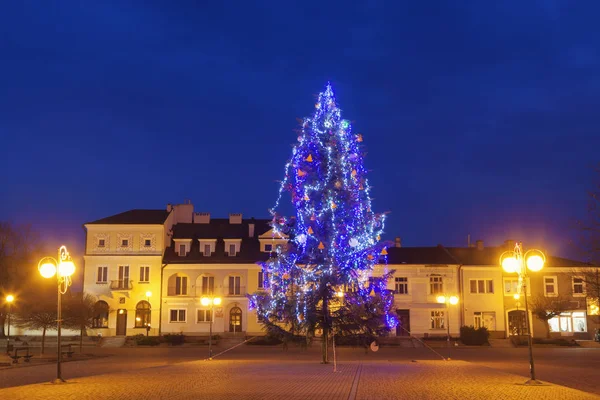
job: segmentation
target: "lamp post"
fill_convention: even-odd
[[[14,300],[14,296],[12,295],[7,295],[5,300],[8,305],[7,320],[8,320],[7,337],[6,353],[8,354],[10,350],[10,324],[11,310],[12,304]]]
[[[147,301],[149,307],[148,316],[146,322],[146,327],[147,337],[149,336],[149,332],[151,328],[150,321],[151,323],[151,306],[149,300],[149,299],[152,295],[152,293],[151,291],[147,291],[146,293]]]
[[[210,314],[209,337],[209,360],[212,360],[212,331],[214,316],[214,306],[217,305],[217,306],[221,304],[222,300],[220,297],[201,297],[201,304],[204,306],[210,306]]]
[[[532,348],[532,337],[529,317],[529,313],[527,295],[527,271],[528,269],[534,272],[540,271],[544,266],[546,259],[544,253],[539,250],[531,249],[523,253],[522,243],[515,243],[514,250],[510,250],[503,253],[500,257],[500,264],[506,273],[518,273],[518,279],[517,292],[514,299],[517,299],[516,295],[520,295],[523,292],[525,300],[525,318],[527,329],[530,367],[530,373],[531,379],[525,382],[526,385],[538,385],[543,383],[536,381],[534,360]]]
[[[448,353],[447,360],[450,360],[450,325],[449,308],[449,304],[456,305],[459,300],[457,296],[447,296],[441,295],[436,298],[438,303],[445,303],[446,307],[447,324],[447,347]]]
[[[45,257],[38,262],[38,270],[44,278],[51,278],[56,275],[57,279],[57,361],[57,378],[52,383],[62,383],[66,381],[62,378],[61,365],[61,360],[62,356],[61,347],[61,327],[62,323],[61,310],[61,297],[68,289],[72,282],[71,277],[75,271],[75,266],[70,255],[65,246],[61,246],[58,250],[58,256],[56,259],[52,257]]]

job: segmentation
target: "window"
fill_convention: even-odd
[[[575,276],[572,280],[572,288],[573,296],[585,296],[585,283],[582,278],[576,277]]]
[[[128,247],[129,243],[128,239],[122,239],[121,243],[121,247]]]
[[[408,278],[406,277],[396,277],[395,280],[395,294],[400,294],[407,295],[408,293]]]
[[[99,239],[98,242],[98,247],[105,247],[105,239]]]
[[[211,254],[211,245],[209,244],[205,244],[204,247],[204,256],[210,256]]]
[[[107,283],[107,277],[108,267],[106,266],[99,266],[97,270],[97,283],[101,283],[103,284]]]
[[[229,244],[229,256],[235,256],[236,254],[236,245],[234,244]]]
[[[519,289],[520,287],[518,278],[503,278],[504,286],[504,296],[512,296],[516,294],[522,294],[523,288]],[[531,292],[529,282],[529,277],[526,281],[521,284],[524,285],[527,283],[527,295],[530,296]]]
[[[445,327],[445,320],[444,311],[431,311],[431,322],[430,329],[444,329]]]
[[[438,275],[431,275],[430,278],[430,294],[434,295],[435,294],[443,294],[443,281],[442,276]]]
[[[180,244],[179,247],[179,256],[186,256],[186,245],[184,244]]]
[[[93,310],[92,327],[97,329],[100,328],[108,328],[108,316],[109,308],[108,304],[104,301],[98,301],[94,306]]]
[[[493,293],[494,289],[493,280],[489,279],[471,279],[470,282],[470,293],[475,294]]]
[[[551,332],[587,332],[587,325],[585,312],[564,312],[548,321],[549,326]]]
[[[140,274],[139,283],[148,283],[149,281],[149,273],[150,267],[148,266],[141,266],[140,269]]]
[[[145,301],[140,301],[136,307],[135,328],[145,328],[150,325],[151,321],[151,307],[149,302]]]
[[[557,277],[553,276],[545,276],[543,277],[544,283],[544,295],[548,297],[554,296],[558,296],[557,283]]]
[[[264,282],[264,273],[263,271],[259,271],[258,274],[258,288],[261,289],[265,287]]]
[[[203,276],[202,279],[202,295],[213,295],[214,293],[214,277],[210,276]]]
[[[210,322],[212,319],[212,310],[208,309],[200,309],[198,310],[197,311],[197,322]]]
[[[152,242],[151,239],[145,239],[144,242],[144,246],[147,247],[151,247]]]
[[[272,248],[272,244],[265,244],[265,248],[264,246],[265,252],[271,252],[273,247]]]
[[[241,281],[241,277],[239,276],[230,276],[229,279],[229,287],[228,294],[231,295],[240,295],[241,293],[241,285],[240,287]]]
[[[175,295],[187,295],[187,277],[183,276],[177,276],[175,280]]]
[[[171,323],[176,322],[186,322],[186,309],[171,309],[170,312],[170,321]]]
[[[489,330],[496,330],[495,316],[495,312],[474,312],[474,322],[473,326],[477,329],[483,327],[487,328]]]

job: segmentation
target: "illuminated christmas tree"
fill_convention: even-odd
[[[302,121],[297,143],[285,168],[285,177],[281,184],[278,200],[272,210],[274,239],[289,238],[286,246],[275,246],[271,259],[263,264],[265,291],[251,295],[251,305],[257,309],[259,318],[269,332],[289,340],[312,336],[317,330],[323,334],[323,362],[327,362],[327,340],[332,332],[339,335],[358,334],[369,337],[380,336],[398,323],[391,311],[394,293],[386,288],[390,272],[385,271],[382,277],[374,278],[370,275],[377,263],[385,263],[387,251],[380,239],[384,225],[384,214],[375,214],[371,207],[370,189],[363,163],[362,135],[353,133],[350,122],[342,117],[329,83],[324,92],[320,92],[313,116]],[[281,199],[286,192],[290,193],[296,216],[288,218],[279,213]]]

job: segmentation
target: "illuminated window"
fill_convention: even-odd
[[[104,301],[99,301],[94,305],[93,312],[92,323],[92,327],[97,329],[102,328],[108,328],[108,318],[109,308],[108,304]]]
[[[557,296],[558,294],[557,281],[557,277],[553,276],[545,276],[543,277],[544,283],[544,295],[548,297]]]
[[[442,276],[438,275],[431,275],[429,281],[430,279],[430,294],[434,295],[435,294],[443,294],[443,280]]]
[[[169,322],[173,323],[182,322],[186,322],[186,309],[171,309],[170,312],[170,318]]]
[[[150,325],[151,321],[151,307],[149,302],[145,301],[141,301],[137,304],[136,309],[135,328],[144,328],[149,325]]]
[[[430,329],[444,329],[445,327],[445,320],[444,311],[439,311],[435,310],[437,311],[431,311],[431,320]]]
[[[395,277],[395,294],[400,294],[407,295],[408,293],[408,278],[406,277]]]
[[[477,294],[494,293],[494,287],[492,279],[471,279],[470,282],[470,293]]]
[[[586,316],[585,312],[564,312],[548,321],[551,332],[587,332],[587,325]]]

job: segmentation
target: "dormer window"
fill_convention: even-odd
[[[98,242],[98,247],[103,247],[101,248],[105,247],[105,239],[99,239]]]
[[[185,244],[180,244],[179,247],[179,256],[184,257],[182,256],[186,256],[186,252],[187,252]]]
[[[204,250],[203,252],[204,256],[210,256],[211,254],[211,245],[209,244],[205,244],[204,246]]]
[[[272,244],[265,244],[264,248],[265,252],[271,252],[273,247]]]
[[[129,243],[128,239],[122,239],[121,243],[121,247],[128,247]]]
[[[236,254],[236,245],[234,244],[230,244],[229,247],[229,256],[235,256]]]

